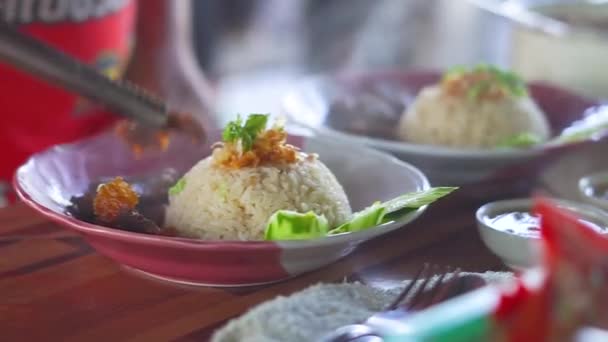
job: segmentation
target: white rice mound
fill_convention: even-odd
[[[535,134],[544,141],[550,137],[550,129],[548,121],[536,103],[528,96],[518,97],[507,97],[497,101],[472,101],[465,98],[443,95],[439,85],[423,88],[414,102],[402,116],[398,129],[398,136],[405,141],[419,144],[438,145],[453,147],[492,148],[509,138],[525,132]]]
[[[226,169],[214,165],[211,156],[197,163],[184,177],[186,185],[181,192],[170,196],[164,225],[175,228],[182,236],[211,240],[263,240],[265,227],[271,215],[280,210],[291,210],[304,213],[311,210],[320,215],[325,215],[331,227],[339,225],[349,219],[352,213],[346,194],[331,171],[317,158],[301,158],[297,163],[281,166],[271,166],[249,167],[238,169]]]

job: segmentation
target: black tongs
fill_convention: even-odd
[[[150,127],[159,128],[165,128],[169,126],[169,117],[168,110],[164,102],[139,88],[123,80],[112,80],[94,69],[59,51],[27,35],[23,34],[7,23],[0,20],[0,61],[11,65],[23,71],[104,105],[118,114]]]

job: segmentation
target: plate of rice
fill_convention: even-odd
[[[14,185],[21,199],[40,213],[67,228],[79,232],[97,251],[129,269],[158,278],[182,283],[217,286],[242,286],[280,281],[331,263],[347,255],[363,242],[405,226],[421,215],[428,205],[456,189],[451,187],[431,187],[426,177],[415,167],[382,152],[313,135],[288,134],[281,122],[269,124],[268,115],[254,114],[229,123],[221,132],[209,132],[208,142],[196,145],[186,137],[172,136],[166,151],[149,151],[135,158],[129,147],[111,132],[74,143],[55,147],[35,155],[18,170],[14,179]]]
[[[529,191],[530,182],[555,158],[559,158],[564,152],[584,148],[603,139],[608,134],[608,107],[595,100],[578,95],[566,89],[542,82],[525,82],[512,72],[490,65],[480,65],[455,67],[445,72],[426,70],[392,70],[317,76],[304,80],[284,97],[282,106],[284,113],[289,119],[321,136],[327,136],[350,143],[358,143],[390,153],[402,160],[415,164],[428,176],[431,182],[461,186],[472,185],[486,197],[493,192],[479,185],[500,185],[499,191],[503,192],[508,189]]]

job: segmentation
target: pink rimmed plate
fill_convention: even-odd
[[[208,241],[141,234],[100,226],[79,220],[66,212],[71,196],[82,194],[92,183],[115,176],[132,177],[159,177],[163,170],[173,168],[180,174],[210,153],[210,145],[195,146],[188,140],[174,137],[168,151],[151,153],[135,160],[130,151],[111,133],[104,134],[71,144],[56,146],[33,156],[15,173],[14,186],[21,199],[38,212],[66,228],[80,233],[88,243],[100,253],[129,268],[143,272],[154,277],[182,283],[216,286],[242,286],[280,281],[331,263],[349,254],[360,243],[404,226],[420,215],[424,207],[394,222],[356,233],[306,241],[265,242],[235,241]],[[422,190],[430,186],[426,178],[417,168],[381,152],[313,136],[296,135],[291,137],[291,142],[306,151],[318,153],[322,161],[331,169],[345,189],[354,210],[359,210],[377,200],[386,200],[407,192]],[[215,141],[220,137],[217,131],[209,141]]]
[[[353,144],[361,144],[392,154],[400,159],[414,164],[429,177],[432,184],[439,185],[464,186],[470,196],[486,200],[528,194],[538,178],[557,161],[565,156],[588,150],[606,138],[601,136],[581,142],[567,145],[542,145],[525,149],[467,149],[417,144],[396,140],[395,133],[400,117],[423,87],[437,83],[441,77],[441,71],[414,70],[391,70],[316,76],[302,81],[285,95],[282,105],[284,113],[293,121],[321,136],[337,139]],[[546,114],[553,134],[557,135],[565,128],[593,113],[608,111],[608,106],[595,100],[584,97],[566,89],[542,82],[530,82],[528,86],[532,97]]]

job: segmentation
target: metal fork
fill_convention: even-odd
[[[454,269],[450,267],[442,267],[425,263],[410,282],[397,296],[385,311],[375,314],[362,323],[358,324],[353,324],[341,327],[322,339],[323,342],[336,342],[361,341],[365,340],[372,341],[381,341],[378,330],[388,329],[392,326],[398,324],[397,320],[402,319],[414,311],[422,309],[431,305],[437,302],[441,287],[451,274],[451,278],[455,278],[459,276],[460,268]],[[439,271],[437,280],[429,286],[429,283],[434,276],[434,271]],[[407,303],[403,303],[407,298],[411,299]],[[418,284],[420,280],[422,283]]]

